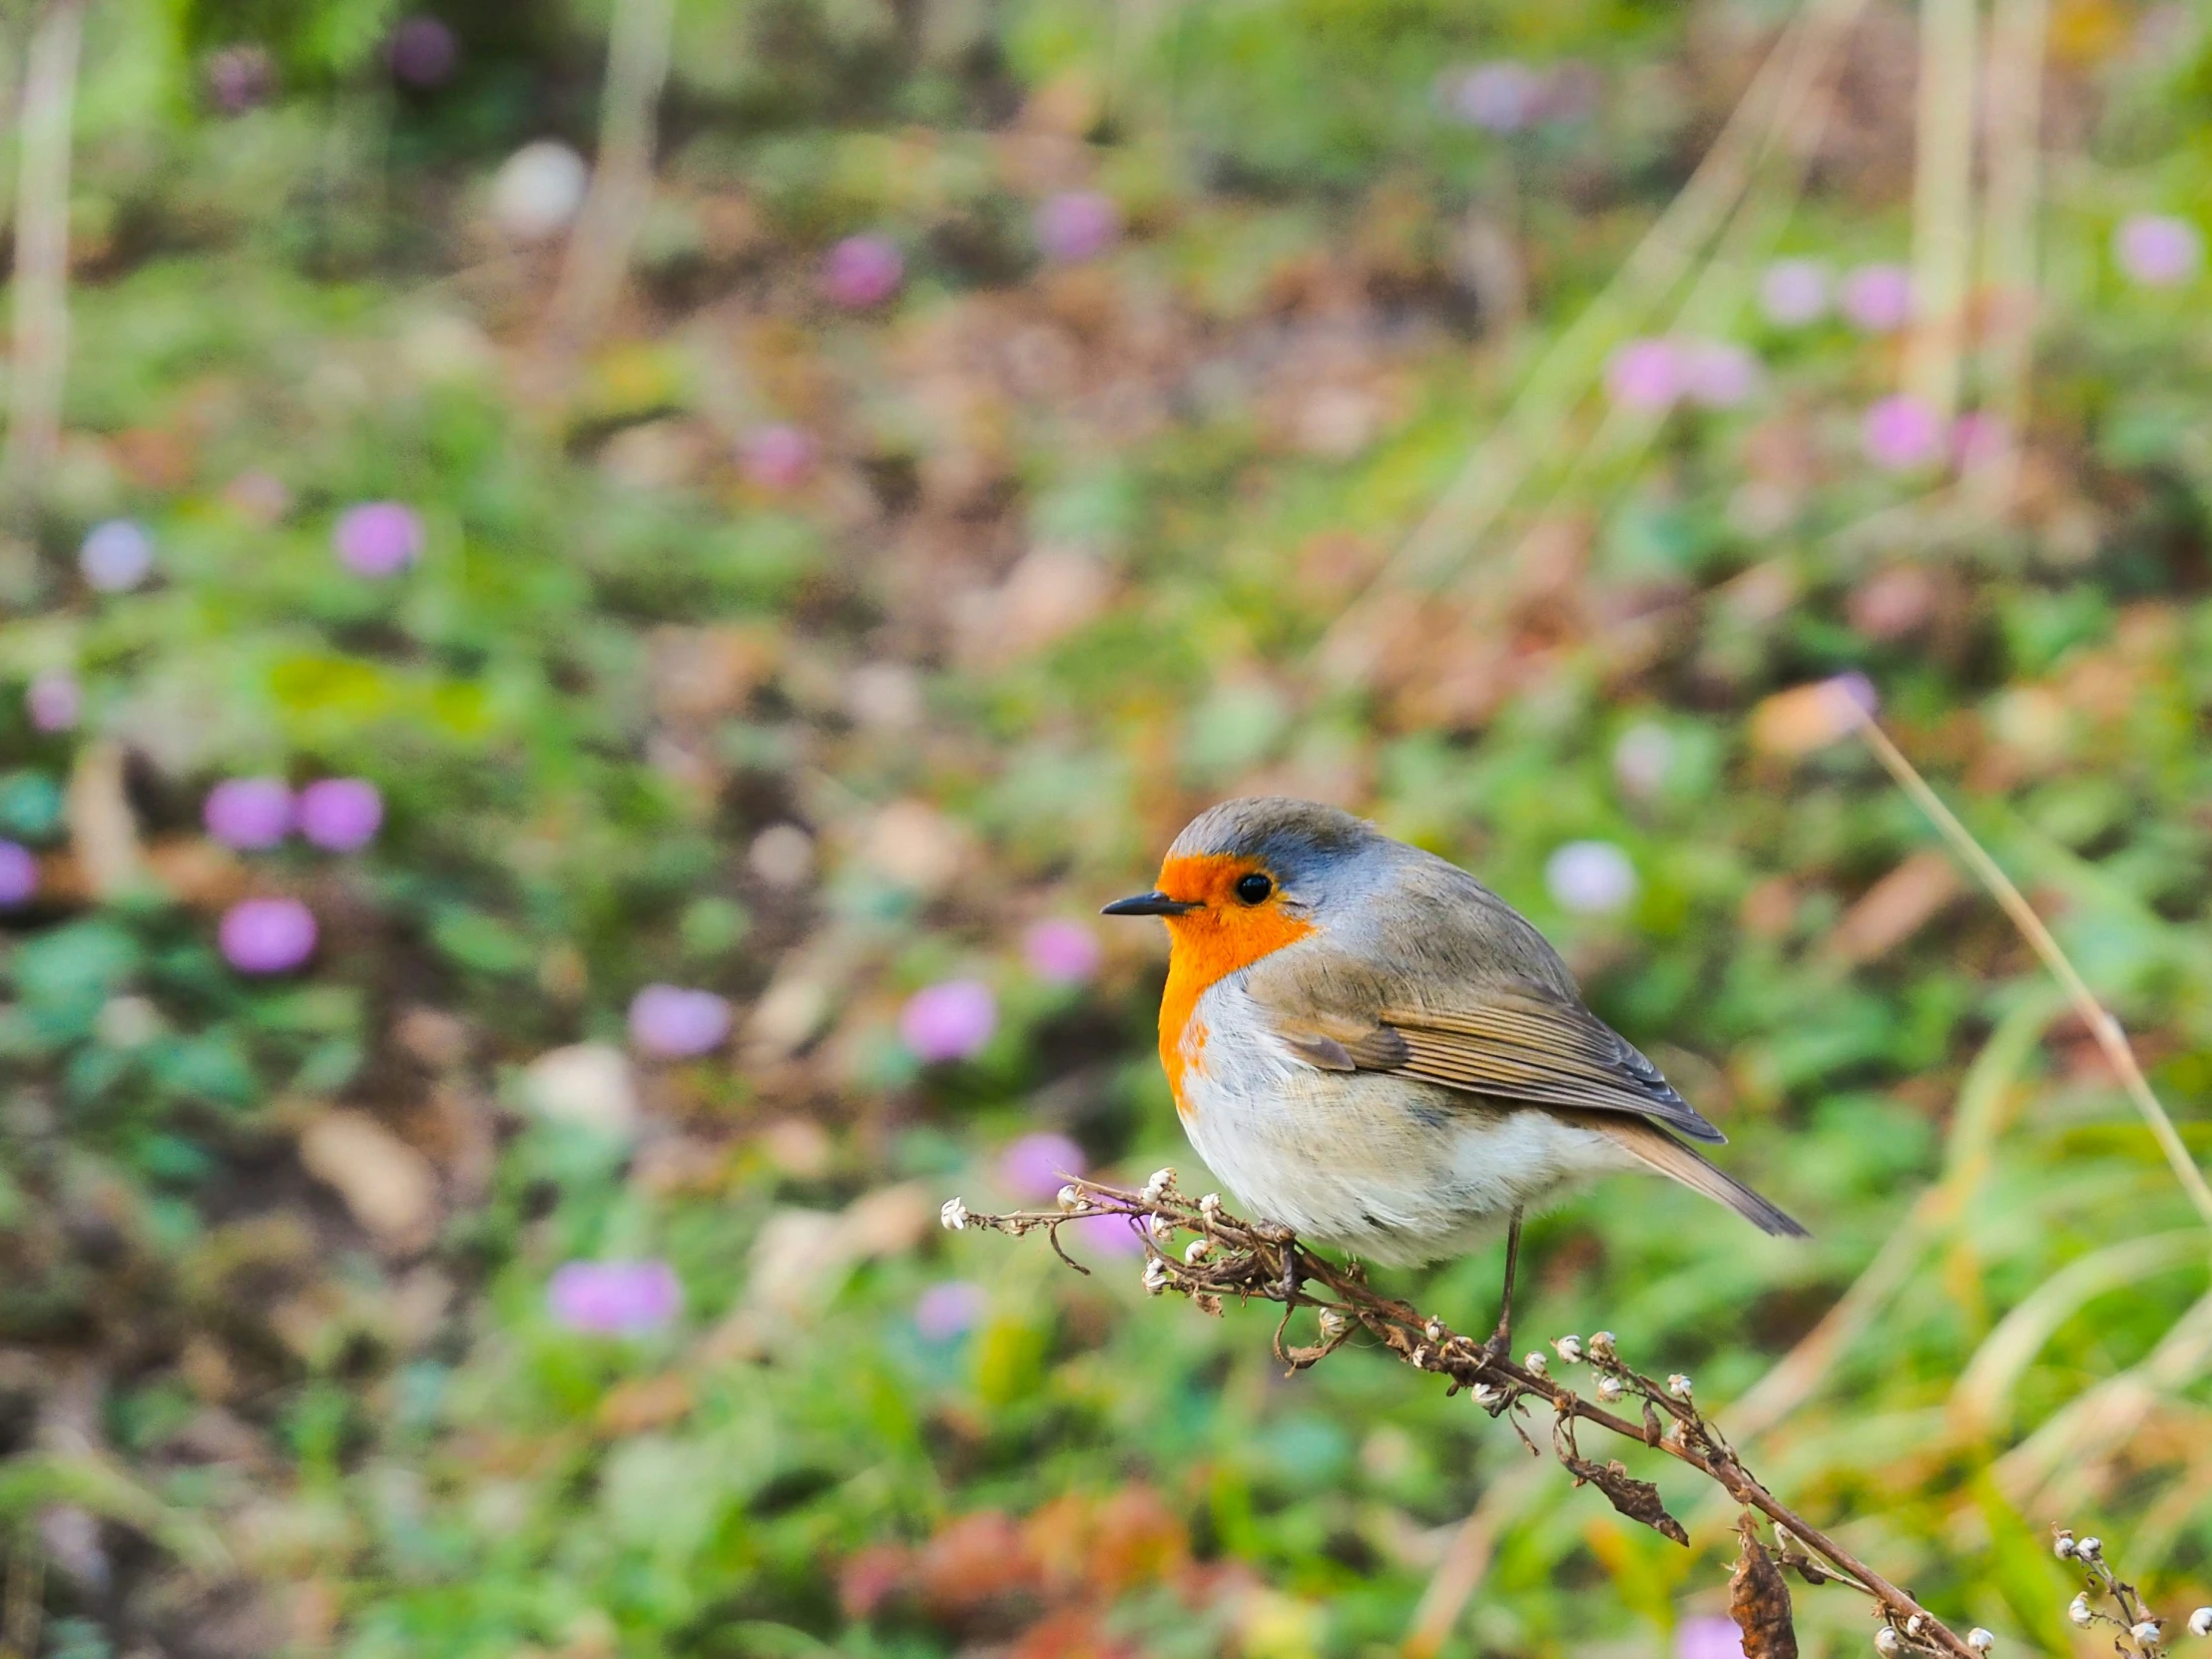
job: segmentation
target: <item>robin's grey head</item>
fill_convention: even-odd
[[[1106,914],[1183,915],[1202,908],[1270,906],[1310,916],[1374,884],[1382,872],[1377,867],[1392,843],[1366,822],[1333,807],[1282,797],[1253,797],[1226,802],[1197,817],[1176,838],[1165,857],[1157,889],[1106,906]]]

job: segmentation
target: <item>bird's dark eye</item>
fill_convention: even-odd
[[[1252,872],[1241,877],[1235,884],[1234,890],[1237,897],[1243,904],[1256,905],[1266,900],[1274,889],[1274,882],[1264,873]]]

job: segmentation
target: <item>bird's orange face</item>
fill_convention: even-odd
[[[1185,909],[1163,915],[1171,935],[1171,962],[1160,1013],[1160,1053],[1180,1111],[1187,1115],[1191,1109],[1183,1081],[1191,1067],[1202,1068],[1206,1029],[1196,1015],[1197,1004],[1207,989],[1225,977],[1315,932],[1315,924],[1287,908],[1280,887],[1258,857],[1235,852],[1168,857],[1162,868],[1156,892]]]

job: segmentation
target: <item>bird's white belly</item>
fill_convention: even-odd
[[[1289,1225],[1308,1237],[1382,1264],[1413,1265],[1464,1253],[1498,1229],[1514,1208],[1539,1207],[1585,1176],[1640,1167],[1606,1138],[1533,1107],[1493,1107],[1444,1088],[1378,1073],[1324,1071],[1298,1059],[1275,1038],[1233,974],[1206,990],[1192,1024],[1205,1032],[1202,1044],[1186,1043],[1183,1124],[1206,1163],[1257,1218]]]

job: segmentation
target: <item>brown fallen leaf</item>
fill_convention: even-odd
[[[1756,1536],[1754,1519],[1747,1510],[1738,1521],[1742,1552],[1730,1578],[1729,1613],[1739,1627],[1744,1659],[1797,1659],[1799,1649],[1795,1635],[1790,1592],[1779,1567]]]
[[[358,1222],[385,1243],[404,1250],[428,1243],[437,1212],[437,1177],[428,1159],[363,1112],[340,1108],[319,1115],[301,1131],[298,1144],[301,1162],[312,1176],[334,1189]]]
[[[1843,960],[1856,966],[1880,958],[1915,934],[1961,891],[1960,881],[1951,859],[1939,851],[1925,849],[1911,855],[1872,886],[1846,912],[1831,935],[1830,950]]]

